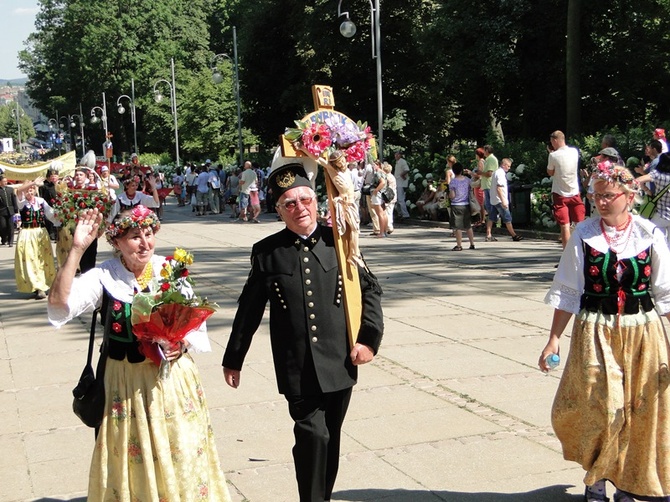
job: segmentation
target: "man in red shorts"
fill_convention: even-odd
[[[571,223],[577,223],[583,221],[585,217],[585,207],[580,195],[579,174],[579,152],[577,148],[567,146],[565,142],[565,136],[563,132],[557,130],[550,135],[550,141],[554,151],[549,154],[547,170],[548,175],[552,177],[553,214],[560,227],[562,245],[564,249],[570,237],[570,229]]]

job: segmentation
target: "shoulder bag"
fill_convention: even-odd
[[[639,215],[647,219],[651,219],[656,212],[657,204],[660,199],[670,188],[670,184],[668,184],[653,197],[647,197],[645,202],[643,203],[638,212]]]
[[[385,187],[381,193],[382,200],[386,203],[390,203],[395,197],[395,193],[393,189],[387,186],[388,187]]]
[[[105,409],[105,400],[104,377],[107,355],[107,336],[104,337],[102,346],[95,374],[92,367],[92,359],[94,344],[96,319],[99,309],[96,309],[93,314],[91,325],[88,352],[86,365],[81,375],[78,383],[72,392],[74,397],[73,402],[73,411],[80,418],[83,423],[89,427],[96,428],[101,424]]]

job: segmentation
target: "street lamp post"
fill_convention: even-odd
[[[85,147],[84,124],[84,117],[82,111],[82,106],[80,102],[80,114],[73,114],[69,116],[70,124],[70,128],[76,127],[78,121],[80,128],[80,132],[82,148],[82,158],[85,154]],[[73,145],[73,150],[76,150],[76,143],[73,139],[72,143]],[[75,122],[74,118],[77,118],[77,122]]]
[[[103,107],[97,106],[92,107],[90,115],[91,115],[91,123],[97,123],[101,118],[105,134],[105,139],[107,138],[108,132],[106,101],[105,93],[103,91],[102,95],[103,101]],[[99,118],[95,111],[100,111],[101,115]]]
[[[134,147],[134,153],[139,155],[138,149],[137,138],[137,132],[136,115],[135,102],[134,83],[134,79],[131,79],[131,96],[125,95],[121,95],[117,100],[117,108],[119,114],[125,114],[125,109],[121,103],[121,99],[125,98],[129,100],[131,121],[133,125]]]
[[[18,100],[15,102],[16,106],[15,110],[13,110],[13,114],[15,115],[17,124],[18,136],[18,152],[22,154],[21,138],[20,117],[20,111],[19,107]]]
[[[106,97],[105,92],[102,92],[102,107],[94,106],[91,110],[91,123],[97,123],[101,118],[105,134],[104,135],[103,148],[103,154],[107,159],[108,166],[111,170],[111,152],[108,157],[106,149],[109,136],[108,129],[108,118],[106,104]],[[96,113],[96,110],[101,112],[101,116],[99,119]]]
[[[59,130],[59,125],[57,120],[53,118],[51,118],[47,121],[50,131],[54,129],[55,127],[56,133],[57,135]],[[60,157],[60,143],[58,143],[58,145],[59,155]],[[55,135],[54,135],[50,138],[55,141]],[[57,112],[56,111],[56,116],[58,116]]]
[[[179,148],[178,125],[177,113],[176,94],[175,72],[174,67],[174,59],[171,59],[171,69],[172,83],[171,83],[165,79],[158,79],[153,85],[154,98],[156,102],[160,102],[162,100],[163,96],[156,87],[160,83],[164,83],[170,88],[171,102],[171,108],[174,119],[175,139],[176,165],[178,168],[180,164]]]
[[[374,0],[374,6],[372,0],[369,0],[371,12],[370,15],[371,22],[370,22],[372,46],[372,58],[376,59],[377,81],[378,140],[378,156],[382,159],[383,131],[383,108],[382,85],[381,41],[380,16],[380,0]],[[341,11],[342,0],[339,0],[338,9],[338,18],[344,16],[347,18],[340,24],[340,32],[344,37],[349,38],[353,37],[356,32],[356,26],[349,18],[349,13]]]
[[[218,84],[222,82],[222,76],[216,66],[216,60],[220,57],[225,58],[232,62],[234,66],[235,84],[235,91],[237,110],[238,147],[239,151],[239,166],[241,167],[244,161],[243,156],[243,143],[242,134],[241,111],[240,89],[239,80],[239,72],[237,50],[237,45],[236,28],[233,26],[233,40],[234,56],[231,60],[230,56],[224,53],[220,54],[216,54],[212,60],[212,78],[215,84]]]
[[[60,129],[65,129],[65,127],[67,127],[70,140],[71,149],[75,150],[72,144],[72,136],[71,125],[70,125],[72,121],[71,115],[66,115],[68,116],[64,116],[58,117],[59,125]]]

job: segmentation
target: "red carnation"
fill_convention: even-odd
[[[183,269],[181,273],[181,277],[188,277],[189,273],[188,269]]]
[[[170,284],[166,282],[162,284],[161,285],[161,291],[166,291],[170,288]]]

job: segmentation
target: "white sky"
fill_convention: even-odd
[[[26,77],[18,68],[18,52],[25,48],[23,43],[35,29],[34,23],[38,8],[38,0],[0,0],[0,79],[14,79]]]

